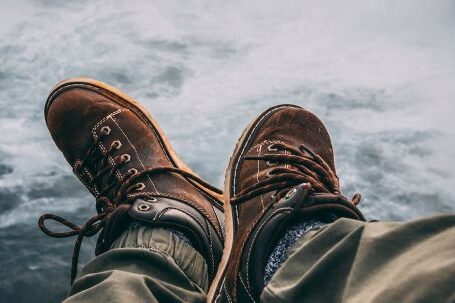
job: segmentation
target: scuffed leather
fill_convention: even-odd
[[[289,199],[283,198],[277,202],[273,197],[274,191],[268,192],[244,202],[231,205],[234,224],[234,244],[231,251],[228,265],[224,275],[224,284],[217,291],[221,295],[217,297],[220,302],[257,302],[263,287],[263,276],[266,259],[285,228],[294,220],[300,220],[306,216],[319,216],[330,212],[335,218],[342,217],[365,220],[359,210],[341,195],[315,194],[308,195],[306,184],[295,187],[297,193]],[[295,146],[305,145],[317,154],[335,171],[333,150],[328,132],[321,121],[313,113],[294,105],[281,105],[269,109],[259,116],[247,129],[244,135],[244,140],[237,153],[232,156],[229,185],[230,196],[233,197],[243,190],[267,178],[267,172],[272,166],[264,161],[244,161],[242,157],[279,153],[273,149],[273,143],[282,143]],[[293,211],[297,204],[302,204],[302,200],[304,207],[299,212]]]
[[[99,136],[104,126],[110,129],[108,137],[99,143],[97,147],[100,151],[107,151],[114,141],[121,141],[121,147],[111,153],[107,165],[113,167],[115,156],[130,155],[132,160],[115,170],[115,176],[119,181],[131,169],[142,170],[148,168],[168,166],[177,167],[165,146],[164,140],[151,122],[138,108],[122,99],[122,97],[101,86],[82,82],[69,82],[55,89],[48,98],[45,111],[46,122],[53,139],[79,178],[96,198],[101,190],[95,185],[90,187],[89,182],[93,178],[87,170],[77,174],[76,168],[88,144]],[[208,262],[212,272],[215,271],[221,254],[224,238],[222,204],[218,199],[201,190],[183,176],[167,172],[151,175],[146,175],[137,181],[145,185],[141,192],[157,198],[159,202],[153,204],[152,210],[168,207],[158,220],[152,220],[153,216],[141,217],[144,213],[139,214],[135,212],[135,204],[148,202],[135,202],[133,206],[121,205],[111,214],[98,242],[97,253],[107,250],[107,243],[111,242],[134,220],[141,220],[151,224],[170,225],[175,224],[175,228],[186,229],[202,254],[208,257]],[[131,193],[131,198],[136,195]]]

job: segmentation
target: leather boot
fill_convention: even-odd
[[[245,130],[235,148],[226,172],[224,193],[225,197],[225,216],[226,240],[223,258],[216,277],[209,291],[208,302],[257,302],[264,287],[264,269],[269,256],[278,241],[288,227],[307,218],[319,218],[332,221],[342,217],[365,220],[355,205],[361,200],[358,194],[350,201],[340,193],[338,178],[335,171],[333,150],[328,133],[322,122],[311,112],[294,105],[280,105],[269,109],[257,117]]]
[[[72,167],[74,173],[95,197],[97,214],[80,227],[56,215],[46,214],[40,217],[39,226],[48,235],[54,237],[78,236],[73,255],[71,282],[76,277],[79,250],[83,237],[92,236],[101,230],[96,247],[96,255],[105,252],[120,234],[133,222],[170,228],[181,231],[189,237],[194,248],[201,253],[207,262],[210,280],[214,277],[221,257],[224,239],[221,191],[208,184],[191,171],[177,156],[167,139],[155,120],[133,99],[120,91],[101,82],[84,78],[76,78],[61,82],[50,93],[45,108],[46,123],[54,141]],[[58,233],[50,231],[44,224],[47,219],[55,220],[69,227],[71,231]]]

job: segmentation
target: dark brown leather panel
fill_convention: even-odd
[[[83,236],[92,236],[102,229],[97,246],[97,254],[105,251],[115,239],[131,222],[141,221],[152,225],[156,224],[185,229],[203,255],[207,257],[212,277],[219,263],[224,239],[223,216],[221,209],[221,192],[194,174],[177,156],[155,120],[133,99],[120,91],[96,80],[78,78],[64,81],[52,90],[45,107],[46,122],[52,137],[78,177],[96,198],[96,207],[98,214],[89,219],[84,226],[79,227],[56,215],[46,214],[40,217],[39,226],[47,234],[54,237],[78,236],[72,262],[72,279],[74,279],[77,269],[78,254]],[[45,220],[55,220],[73,229],[69,232],[53,232],[45,226]],[[146,218],[139,216],[134,207],[138,203],[149,203],[148,200],[157,202],[150,204],[150,210],[140,213],[150,215]],[[167,209],[159,214],[160,207]]]
[[[228,261],[220,278],[210,290],[215,294],[209,298],[213,301],[226,302],[257,302],[263,285],[262,278],[263,269],[268,254],[284,229],[282,225],[300,218],[319,216],[334,218],[343,217],[365,220],[354,204],[358,203],[358,197],[353,202],[340,195],[338,178],[335,170],[333,148],[327,131],[322,122],[313,113],[294,105],[279,105],[269,109],[260,115],[247,127],[239,141],[229,163],[225,186],[230,204],[227,209],[231,212],[232,222],[228,222],[232,227],[231,234],[227,234],[227,239],[233,239],[228,252]]]

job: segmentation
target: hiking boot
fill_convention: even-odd
[[[210,281],[214,276],[221,257],[224,239],[221,191],[209,185],[189,169],[177,156],[156,121],[133,99],[118,90],[98,81],[82,78],[76,78],[61,82],[50,93],[45,108],[46,123],[54,141],[72,167],[74,173],[95,197],[97,214],[80,227],[56,215],[46,214],[40,217],[39,226],[49,236],[60,237],[78,236],[73,255],[71,282],[76,277],[78,256],[82,238],[94,235],[102,229],[96,247],[96,255],[107,251],[115,239],[134,222],[156,226],[168,227],[183,232],[191,241],[192,245],[207,261]],[[57,233],[48,229],[44,223],[49,219],[57,221],[72,229],[68,232]]]
[[[363,216],[355,206],[360,200],[360,195],[356,194],[351,201],[340,194],[338,178],[335,171],[333,151],[328,133],[322,122],[313,114],[306,110],[294,105],[280,105],[269,109],[256,118],[244,131],[235,148],[226,172],[224,196],[226,239],[223,257],[216,277],[213,282],[208,295],[208,302],[257,302],[264,287],[264,269],[269,256],[278,241],[288,227],[307,218],[318,218],[332,221],[341,217],[364,220]]]

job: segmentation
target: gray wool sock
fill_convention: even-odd
[[[268,283],[274,274],[286,259],[289,248],[301,237],[306,233],[312,230],[317,229],[327,224],[323,222],[316,220],[306,220],[293,225],[286,230],[281,238],[277,243],[275,247],[269,257],[267,263],[265,267],[264,280],[264,284]]]

